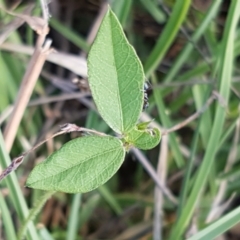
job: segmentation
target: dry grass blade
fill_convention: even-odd
[[[207,223],[209,223],[217,219],[223,212],[223,210],[225,210],[225,208],[223,208],[221,204],[223,200],[226,193],[227,188],[228,184],[227,180],[224,180],[220,183],[218,192],[215,197],[212,204],[212,207],[207,217],[206,222]],[[226,165],[224,170],[224,174],[225,173],[231,170],[236,160],[237,156],[237,151],[239,143],[240,125],[240,117],[237,122],[236,129],[233,141],[233,144],[229,152],[229,153]],[[231,201],[228,200],[226,204],[227,208],[232,201],[234,197],[230,197]]]
[[[48,23],[45,19],[39,17],[31,16],[27,14],[17,14],[11,11],[9,11],[0,6],[5,12],[11,15],[19,18],[23,21],[27,23],[37,34],[41,35],[45,35],[49,32]]]
[[[16,18],[14,19],[9,23],[5,26],[3,30],[1,30],[0,39],[0,45],[7,39],[10,34],[18,28],[25,22],[24,20],[19,18]],[[23,12],[23,15],[29,15],[33,9],[35,5],[29,4]]]
[[[28,68],[24,76],[16,101],[13,112],[7,125],[4,131],[4,135],[6,146],[7,151],[10,151],[11,148],[19,125],[22,117],[27,105],[39,75],[41,71],[46,58],[46,55],[50,53],[49,49],[46,51],[42,51],[41,47],[37,47],[34,53],[28,66]]]
[[[162,217],[163,205],[163,201],[164,201],[162,193],[157,186],[156,188],[155,186],[154,207],[154,218],[153,231],[153,235],[155,240],[161,240],[162,238],[162,230],[163,224]],[[167,163],[168,157],[167,159],[168,151],[168,136],[164,136],[161,141],[159,152],[159,156],[157,170],[157,175],[158,175],[161,182],[165,185],[166,185],[167,167]]]
[[[50,48],[51,42],[47,40],[44,45],[45,37],[49,30],[47,22],[43,19],[38,18],[29,16],[22,14],[14,14],[11,12],[7,11],[15,16],[19,17],[28,23],[38,34],[38,38],[36,43],[35,50],[32,56],[25,74],[22,81],[18,94],[14,108],[13,112],[7,125],[4,131],[4,135],[6,147],[7,151],[10,151],[11,148],[16,135],[17,131],[19,125],[35,85],[43,66],[47,55],[51,52]]]
[[[71,71],[77,75],[79,75],[83,77],[87,77],[87,68],[86,59],[82,57],[76,55],[58,52],[54,52],[49,55],[46,56],[46,61],[56,64],[65,68]],[[3,43],[0,47],[0,49],[17,53],[21,53],[29,55],[32,55],[34,51],[34,48],[32,47],[21,45],[9,43]]]

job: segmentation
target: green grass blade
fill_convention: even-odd
[[[221,218],[215,222],[193,236],[187,239],[188,240],[198,240],[207,239],[209,240],[214,239],[218,236],[225,232],[229,229],[235,225],[240,222],[240,207],[237,208]]]
[[[42,208],[46,202],[55,192],[49,192],[51,191],[47,192],[43,195],[41,197],[34,205],[34,207],[29,211],[29,215],[28,216],[25,220],[23,224],[18,233],[18,240],[22,240],[24,238],[25,234],[25,233],[30,222],[34,220],[39,212],[40,212]]]
[[[178,210],[177,215],[179,217],[184,208],[186,202],[187,196],[187,194],[190,188],[189,189],[190,183],[190,178],[191,174],[194,164],[195,155],[197,150],[197,145],[199,141],[200,121],[195,131],[194,136],[192,141],[191,152],[190,158],[188,159],[186,169],[184,175],[183,183],[180,195],[179,202]]]
[[[116,15],[123,28],[125,27],[126,21],[130,13],[132,6],[133,1],[131,0],[120,0],[122,1],[116,0],[110,0],[112,9]]]
[[[50,22],[50,26],[60,33],[62,35],[71,42],[75,44],[78,47],[86,52],[88,52],[90,48],[90,47],[84,39],[78,34],[68,27],[65,26],[56,19],[55,18],[51,18]]]
[[[80,230],[84,225],[88,224],[87,223],[91,218],[91,217],[94,213],[94,212],[99,205],[99,204],[101,200],[100,196],[98,192],[94,192],[94,194],[88,197],[88,200],[86,202],[80,210],[79,218],[80,218],[79,222],[79,226]]]
[[[200,38],[207,28],[212,20],[216,15],[219,9],[222,0],[215,0],[217,1],[213,1],[212,5],[209,9],[205,17],[200,25],[193,35],[192,38],[192,42],[187,43],[186,45],[171,68],[171,69],[163,81],[167,83],[174,79],[174,78],[180,69],[186,61],[194,47],[193,43],[196,43]]]
[[[16,210],[21,221],[23,222],[28,215],[29,212],[25,201],[15,173],[13,172],[5,179],[2,181],[6,181],[7,186],[10,192],[10,196]],[[5,150],[3,137],[1,131],[0,134],[0,158],[1,166],[2,168],[6,168],[10,163],[11,162],[9,156]],[[38,236],[37,231],[35,227],[31,221],[28,226],[28,230],[27,235],[28,239],[33,239],[39,240]]]
[[[205,62],[204,62],[200,64],[194,68],[189,70],[190,71],[185,72],[178,77],[177,79],[178,81],[182,81],[192,79],[192,78],[201,76],[210,70],[210,69],[209,65]]]
[[[6,84],[6,79],[8,82],[12,80],[12,75],[9,70],[3,57],[2,53],[0,53],[0,70],[1,74],[0,85],[0,91],[1,97],[0,106],[0,110],[1,112],[11,103],[9,93],[9,86],[10,85]]]
[[[3,196],[1,192],[0,195],[0,203],[1,217],[4,228],[4,234],[6,237],[6,239],[17,240],[14,227],[13,222],[13,218],[12,220],[11,214]]]
[[[39,230],[39,234],[42,240],[55,240],[49,233],[46,229],[47,228],[42,228]]]
[[[197,110],[200,111],[200,110],[206,101],[209,96],[210,96],[212,89],[211,87],[202,85],[195,85],[197,86],[193,86],[192,90],[193,96]],[[200,129],[201,139],[205,149],[207,145],[209,138],[209,132],[211,132],[212,126],[212,121],[210,109],[207,109],[202,115],[202,119],[200,125]]]
[[[220,149],[226,140],[230,137],[232,132],[235,130],[238,119],[236,119],[228,128],[224,133],[222,137],[221,138],[220,142],[219,143],[219,149]]]
[[[157,106],[160,118],[164,126],[169,128],[173,126],[171,123],[170,119],[166,113],[165,112],[166,107],[165,106],[159,89],[153,89],[153,92],[154,96]],[[173,151],[174,158],[178,167],[182,167],[184,164],[184,160],[180,151],[179,145],[177,142],[175,133],[171,133],[169,136],[169,139],[172,151]],[[153,74],[151,79],[153,84],[156,85],[157,83],[156,76]]]
[[[163,58],[165,54],[174,40],[186,16],[191,3],[191,1],[189,0],[181,1],[183,0],[177,0],[173,10],[170,18],[155,46],[147,60],[144,66],[145,73],[148,78],[151,74],[157,67]]]
[[[81,205],[82,195],[80,192],[79,194],[75,194],[73,197],[72,203],[71,205],[71,209],[68,222],[68,227],[66,237],[67,240],[70,239],[77,239],[77,235],[79,222],[79,209]]]
[[[118,215],[122,214],[122,210],[120,205],[119,204],[113,196],[111,192],[109,190],[104,184],[102,187],[101,185],[98,189],[99,192],[105,200],[111,207],[115,212]]]
[[[177,80],[180,81],[184,81],[197,77],[204,75],[207,71],[211,70],[209,65],[205,62],[203,62],[196,66],[196,67],[185,72],[177,77]],[[234,56],[238,56],[240,53],[240,39],[236,39],[234,43]],[[216,58],[212,58],[209,63],[216,64],[217,59]]]
[[[211,167],[213,164],[215,155],[217,150],[225,119],[226,114],[226,110],[218,103],[216,107],[216,112],[211,133],[206,151],[195,182],[191,193],[183,211],[175,226],[174,226],[170,236],[171,240],[179,239],[185,230],[190,220],[194,210],[194,207],[199,199],[202,190],[207,180]],[[222,51],[220,65],[220,94],[225,100],[227,105],[229,97],[233,64],[233,49],[235,37],[235,30],[239,19],[240,13],[238,10],[240,7],[240,1],[233,0],[229,10],[223,38],[222,43]]]
[[[161,12],[161,10],[156,3],[151,0],[147,1],[143,0],[140,0],[143,5],[146,9],[158,23],[162,23],[166,21],[166,16],[162,10]]]

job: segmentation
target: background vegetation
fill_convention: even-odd
[[[10,15],[3,8],[0,12],[0,119],[2,133],[0,137],[0,162],[3,170],[11,160],[58,130],[60,124],[68,122],[107,133],[112,134],[111,130],[101,119],[95,109],[87,84],[86,56],[109,3],[118,17],[130,42],[136,50],[143,64],[147,79],[150,83],[149,98],[149,108],[142,113],[141,121],[154,120],[153,124],[165,133],[159,146],[150,151],[131,151],[127,156],[123,165],[116,175],[103,186],[89,193],[71,195],[57,192],[47,201],[42,210],[38,209],[29,215],[29,210],[34,206],[42,206],[50,194],[24,187],[27,177],[35,164],[41,161],[67,141],[80,135],[70,134],[51,139],[42,147],[28,155],[18,170],[1,182],[0,202],[1,216],[1,238],[6,239],[17,239],[17,231],[23,234],[28,226],[27,239],[180,239],[221,239],[239,239],[239,220],[240,151],[239,136],[240,131],[239,106],[240,92],[238,58],[240,52],[239,1],[206,1],[114,0],[105,1],[75,0],[64,1],[56,0],[49,3],[50,19],[50,31],[46,38],[52,39],[52,47],[59,52],[50,53],[33,90],[26,85],[20,87],[36,42],[37,36],[29,24],[23,23],[25,19]],[[1,0],[0,5],[18,14],[42,16],[42,8],[39,1],[8,1]],[[12,145],[6,133],[15,100],[20,96],[26,96],[30,90],[31,99],[28,105],[20,105],[24,115],[15,117],[20,124],[15,123],[10,129],[17,128],[17,134],[10,135],[15,139]],[[156,184],[156,174],[160,183],[164,188],[160,190]],[[177,126],[175,132],[167,134],[167,129]]]

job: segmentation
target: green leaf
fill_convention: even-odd
[[[143,105],[144,92],[143,90],[145,78],[141,63],[137,56],[135,51],[132,46],[128,43],[121,26],[113,12],[109,9],[103,20],[94,43],[91,48],[88,58],[88,70],[89,82],[93,97],[98,109],[98,110],[102,117],[111,128],[118,133],[125,133],[131,130],[136,124],[139,118]]]
[[[49,156],[46,160],[35,167],[29,177],[26,184],[28,187],[46,190],[52,190],[61,191],[69,193],[86,192],[90,191],[105,183],[107,181],[115,174],[123,162],[125,155],[125,151],[122,142],[117,138],[109,136],[86,136],[88,137],[83,137],[72,140],[67,143],[60,149]]]
[[[161,136],[160,130],[156,128],[152,129],[146,129],[147,125],[144,130],[143,126],[144,128],[144,124],[148,124],[149,122],[146,123],[141,123],[132,129],[127,135],[124,140],[125,140],[128,147],[128,144],[130,148],[132,146],[145,150],[151,149],[154,147],[160,142]]]

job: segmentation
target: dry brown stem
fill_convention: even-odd
[[[28,22],[30,21],[32,25],[29,25],[35,30],[39,33],[34,52],[29,63],[21,84],[20,89],[17,96],[13,111],[8,122],[4,132],[5,143],[7,151],[10,151],[18,129],[21,120],[32,93],[35,85],[43,66],[47,56],[51,52],[50,48],[51,42],[47,40],[44,45],[46,35],[48,32],[48,26],[45,21],[39,21],[34,17],[31,18],[30,16],[22,15],[21,16],[17,15],[17,16]],[[39,25],[36,28],[36,21]]]

